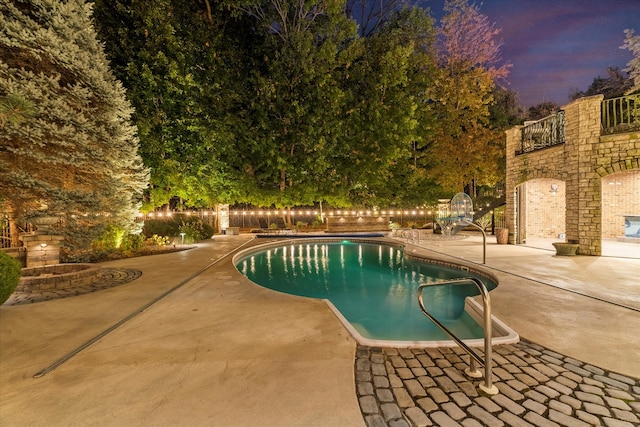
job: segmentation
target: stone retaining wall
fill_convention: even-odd
[[[343,216],[337,217],[327,217],[327,232],[353,232],[376,231],[389,231],[390,217],[389,215],[382,215],[380,216],[373,216],[347,217]]]
[[[81,286],[89,284],[95,280],[102,268],[101,266],[93,264],[56,264],[58,265],[32,267],[22,269],[20,281],[16,290],[23,292],[41,291],[51,289],[63,289]]]

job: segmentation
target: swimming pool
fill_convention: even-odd
[[[336,314],[359,342],[368,344],[405,343],[431,342],[440,345],[450,340],[443,332],[421,313],[417,298],[417,287],[423,283],[430,283],[449,278],[476,277],[482,280],[489,290],[495,288],[498,284],[487,277],[457,268],[431,263],[405,255],[404,248],[400,245],[372,241],[354,240],[332,240],[314,240],[282,242],[248,250],[236,257],[234,263],[241,274],[259,285],[284,293],[327,300]],[[469,304],[474,305],[465,297],[478,295],[478,290],[472,283],[453,286],[440,286],[426,289],[423,294],[429,310],[440,321],[462,339],[482,341],[483,333],[473,309],[469,309]]]

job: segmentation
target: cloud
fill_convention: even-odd
[[[568,103],[568,95],[571,89],[586,90],[594,78],[605,75],[608,66],[624,69],[632,56],[629,51],[620,49],[624,41],[624,29],[631,28],[640,34],[640,0],[540,0],[533,1],[517,0],[475,0],[481,11],[501,30],[499,37],[503,39],[501,54],[503,60],[512,64],[509,77],[510,89],[518,91],[522,106],[528,107],[544,101],[551,101],[561,105]],[[438,20],[442,15],[444,0],[421,0],[419,4],[430,8],[433,16]]]
[[[571,89],[585,90],[597,76],[604,75],[608,66],[624,68],[631,57],[630,52],[619,49],[624,40],[624,29],[636,27],[640,21],[640,1],[589,1],[567,0],[560,2],[548,0],[533,2],[496,0],[486,3],[481,9],[502,31],[503,44],[502,57],[513,64],[509,78],[511,88],[519,93],[522,105],[528,106],[547,101],[565,104]]]

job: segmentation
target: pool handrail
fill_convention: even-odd
[[[492,384],[492,346],[491,339],[492,335],[491,314],[489,291],[481,280],[473,277],[466,277],[439,281],[432,283],[424,283],[418,286],[418,300],[422,313],[427,317],[442,330],[471,357],[470,362],[470,368],[464,371],[470,376],[478,378],[483,375],[477,370],[475,363],[477,363],[485,368],[485,380],[484,384],[480,384],[480,389],[486,393],[492,395],[496,395],[499,391],[496,386]],[[422,293],[423,289],[427,287],[469,283],[474,283],[480,291],[483,302],[484,356],[484,360],[472,349],[445,326],[429,313],[425,308]]]
[[[420,229],[401,229],[400,234],[401,238],[407,239],[407,242],[412,241],[417,241],[418,246],[420,243]],[[470,226],[474,227],[480,230],[482,234],[483,240],[483,259],[482,263],[486,265],[486,233],[484,228],[472,222],[466,221],[462,221],[458,223],[459,225]],[[456,225],[455,221],[452,225]]]

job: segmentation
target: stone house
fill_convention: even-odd
[[[506,213],[510,244],[522,244],[529,238],[545,238],[579,244],[578,254],[601,256],[603,239],[621,239],[640,243],[640,232],[637,239],[629,235],[629,228],[640,226],[640,125],[640,119],[633,115],[634,96],[605,101],[601,95],[574,100],[557,113],[542,120],[515,127],[506,132],[506,163],[507,167],[506,186]]]

